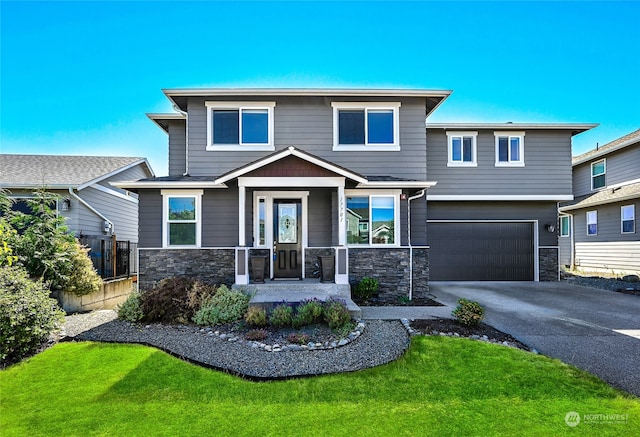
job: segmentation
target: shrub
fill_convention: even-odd
[[[254,341],[261,341],[267,338],[268,334],[268,332],[264,329],[253,329],[248,331],[245,335],[245,339],[247,340]]]
[[[329,299],[323,305],[324,320],[332,330],[337,331],[342,330],[351,323],[351,317],[348,308],[344,302],[339,300]]]
[[[142,320],[146,322],[185,323],[189,323],[200,308],[203,297],[206,299],[215,294],[215,287],[198,281],[196,279],[184,277],[177,277],[163,280],[155,287],[144,292],[141,296],[141,307],[143,315]]]
[[[269,319],[270,324],[276,328],[291,326],[293,321],[293,308],[289,304],[285,303],[281,303],[274,308],[271,312]]]
[[[71,259],[72,268],[64,287],[64,291],[72,293],[78,296],[86,295],[100,291],[103,283],[102,279],[98,274],[88,254],[89,249],[84,247],[77,240],[73,243],[69,243],[74,247],[69,250]]]
[[[137,291],[133,291],[128,297],[122,304],[118,305],[117,309],[118,317],[121,320],[132,322],[136,322],[140,321],[143,317],[143,313],[141,307],[141,296]]]
[[[292,322],[293,327],[298,328],[302,326],[313,324],[322,321],[323,311],[322,302],[317,299],[303,300],[297,308],[294,316]]]
[[[364,277],[357,285],[354,291],[355,296],[365,300],[370,298],[377,294],[379,284],[377,280],[373,278],[368,277]]]
[[[289,343],[303,345],[309,343],[310,338],[307,334],[303,333],[292,333],[288,335],[287,340]]]
[[[223,284],[218,289],[215,295],[205,301],[202,306],[196,313],[193,318],[194,322],[200,325],[214,325],[226,323],[241,319],[247,311],[250,297],[240,291],[230,290]]]
[[[245,314],[244,319],[249,325],[261,327],[262,326],[266,326],[267,320],[266,311],[262,308],[258,306],[250,306]]]
[[[452,311],[452,315],[456,318],[458,322],[462,323],[463,325],[472,326],[477,324],[483,319],[484,315],[484,310],[481,305],[477,302],[462,298],[458,300],[458,306]]]
[[[0,270],[0,361],[4,362],[20,359],[34,352],[46,341],[53,330],[64,321],[64,312],[58,307],[57,302],[49,297],[50,292],[43,282],[30,280],[24,268],[3,266]]]

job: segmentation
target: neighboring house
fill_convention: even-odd
[[[424,296],[428,291],[430,268],[434,279],[558,280],[557,202],[571,199],[571,137],[595,125],[541,124],[442,124],[425,126],[425,119],[449,96],[450,91],[414,90],[314,89],[172,89],[163,91],[179,112],[175,114],[147,114],[169,137],[169,176],[119,182],[115,185],[138,192],[140,201],[140,287],[146,289],[166,277],[183,275],[196,276],[208,282],[246,284],[250,281],[249,259],[254,256],[266,257],[269,277],[276,279],[311,278],[318,256],[335,255],[336,283],[355,283],[365,276],[375,277],[388,301],[399,296]]]
[[[60,195],[61,199],[55,206],[61,216],[65,216],[68,229],[78,237],[96,240],[109,238],[115,235],[117,240],[138,243],[138,195],[129,191],[114,187],[109,182],[132,178],[136,179],[153,177],[154,173],[145,158],[131,157],[116,157],[0,154],[0,187],[9,191],[9,196],[17,200],[17,207],[26,212],[25,204],[19,201],[32,196],[33,191],[43,187],[48,191]]]
[[[637,215],[640,210],[640,129],[614,141],[573,158],[573,176],[574,200],[560,204],[560,233],[561,265],[571,269],[613,274],[640,274],[640,233],[636,223]]]

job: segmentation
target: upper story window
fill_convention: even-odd
[[[447,132],[448,144],[448,166],[477,166],[477,132]]]
[[[627,205],[621,207],[621,233],[635,233],[635,205]]]
[[[238,150],[253,151],[274,150],[273,131],[275,102],[208,102],[204,103],[207,109],[207,150]]]
[[[591,188],[593,191],[606,186],[606,160],[602,159],[591,164]]]
[[[399,242],[398,237],[398,210],[399,194],[363,194],[355,193],[351,195],[347,194],[346,214],[347,238],[347,244],[352,245],[391,246],[397,246]]]
[[[597,235],[597,211],[589,211],[586,213],[587,231],[587,235]]]
[[[570,216],[565,215],[560,217],[560,237],[568,237],[570,234]]]
[[[200,247],[201,223],[201,204],[202,190],[162,190],[163,202],[163,247]]]
[[[399,137],[399,102],[386,102],[382,103],[368,102],[333,102],[334,150],[367,150],[396,151],[400,150]]]
[[[524,132],[494,132],[495,138],[495,166],[524,166]]]

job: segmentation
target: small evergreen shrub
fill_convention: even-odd
[[[329,299],[323,305],[324,320],[333,331],[340,331],[342,330],[351,323],[351,316],[345,303],[339,300]]]
[[[79,296],[95,293],[100,291],[103,283],[102,279],[98,274],[88,254],[89,248],[84,247],[77,240],[69,245],[73,247],[69,251],[70,253],[72,268],[67,281],[63,290]]]
[[[269,322],[273,327],[278,328],[292,326],[293,318],[293,309],[288,303],[283,303],[276,306],[271,312],[269,318]]]
[[[221,285],[212,297],[204,302],[202,306],[193,317],[193,321],[199,325],[214,325],[232,322],[241,319],[247,311],[250,297],[240,291],[232,290],[228,289],[225,285]]]
[[[308,343],[309,343],[310,338],[307,334],[303,333],[292,333],[287,336],[287,340],[288,342],[293,344],[304,345]]]
[[[24,268],[15,266],[11,267],[3,266],[0,270],[0,362],[4,363],[10,361],[18,360],[36,351],[48,338],[51,332],[60,324],[64,322],[64,313],[58,306],[56,300],[49,298],[50,291],[42,281],[32,281]]]
[[[189,323],[200,308],[202,302],[215,294],[215,287],[201,282],[192,278],[180,277],[166,279],[162,281],[155,287],[142,293],[141,298],[141,307],[143,315],[142,321],[147,322],[178,323]]]
[[[245,334],[245,338],[246,340],[255,341],[261,341],[267,338],[268,334],[268,332],[264,329],[252,329]]]
[[[322,302],[316,299],[302,301],[295,311],[292,322],[293,327],[297,329],[303,326],[321,322],[323,314]]]
[[[261,327],[267,325],[267,318],[266,311],[262,308],[258,306],[250,306],[245,314],[244,319],[250,326],[254,326]]]
[[[458,300],[458,306],[452,311],[452,315],[455,317],[457,321],[464,325],[470,326],[477,325],[484,317],[484,310],[481,305],[477,302],[462,298]]]
[[[141,295],[137,291],[133,291],[124,302],[117,306],[118,319],[131,322],[137,322],[141,320],[144,315],[141,308]]]
[[[355,297],[365,300],[369,299],[377,294],[379,285],[378,281],[376,279],[368,277],[364,277],[357,285],[354,291]]]

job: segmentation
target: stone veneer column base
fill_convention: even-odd
[[[559,280],[559,248],[539,248],[539,281],[551,282]]]
[[[235,248],[222,249],[139,249],[139,261],[138,278],[140,290],[148,290],[158,284],[161,280],[174,277],[187,277],[196,278],[203,282],[218,285],[224,284],[230,287],[235,281]]]

